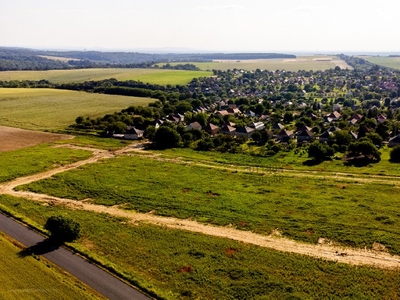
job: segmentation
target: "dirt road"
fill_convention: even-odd
[[[94,155],[89,159],[55,169],[42,173],[16,179],[10,182],[6,183],[0,185],[0,193],[42,202],[48,205],[61,205],[70,208],[109,214],[115,216],[126,218],[130,223],[144,222],[175,229],[191,231],[208,235],[225,238],[269,248],[279,251],[290,252],[355,265],[370,265],[382,268],[396,268],[400,267],[400,256],[393,256],[385,252],[362,249],[349,248],[333,246],[328,243],[323,243],[323,239],[320,239],[321,243],[317,245],[303,243],[287,239],[282,237],[277,233],[267,236],[246,231],[239,230],[229,227],[221,227],[209,225],[190,220],[162,217],[151,214],[143,214],[125,210],[117,206],[109,207],[78,201],[29,192],[19,191],[13,190],[16,186],[51,177],[55,174],[76,168],[90,163],[94,163],[101,159],[106,159],[114,157],[117,155],[125,155],[134,151],[141,151],[141,147],[135,148],[130,146],[115,152],[92,149]],[[289,176],[309,176],[318,178],[318,174],[308,173],[301,173],[291,172]],[[381,182],[379,181],[383,179],[373,178],[355,178],[354,175],[351,179],[360,181],[364,180]],[[350,180],[347,176],[341,176],[334,174],[332,177],[336,179],[342,177],[347,180]],[[149,157],[155,159],[163,159],[156,155]],[[209,167],[216,167],[216,166],[204,164],[197,164]],[[177,163],[183,163],[179,160],[172,160]],[[63,145],[63,147],[68,147],[68,145]]]

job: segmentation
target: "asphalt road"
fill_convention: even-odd
[[[57,265],[109,299],[118,299],[147,300],[151,299],[115,277],[93,264],[79,256],[64,248],[62,247],[42,255],[45,258]],[[26,246],[29,247],[36,245],[46,239],[39,234],[4,215],[0,213],[0,230]]]

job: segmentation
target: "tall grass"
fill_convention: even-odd
[[[52,178],[39,181],[19,188],[42,193],[79,200],[90,198],[97,204],[108,205],[123,205],[127,209],[132,209],[143,212],[152,212],[159,215],[181,218],[191,218],[199,221],[221,225],[232,225],[238,228],[267,234],[278,227],[285,236],[295,239],[312,243],[316,243],[319,237],[325,237],[347,245],[361,247],[371,247],[374,242],[382,243],[393,253],[400,253],[399,229],[400,213],[400,199],[397,186],[385,184],[365,183],[328,178],[324,180],[310,177],[299,178],[288,175],[283,176],[266,170],[256,173],[217,169],[173,162],[158,161],[144,156],[138,157],[119,157],[119,158],[85,166],[80,169],[56,175]]]
[[[5,196],[0,196],[0,207],[22,215],[27,215],[37,223],[43,225],[48,217],[55,214],[67,215],[80,223],[82,227],[83,237],[73,246],[100,260],[107,268],[116,270],[127,279],[158,295],[162,299],[380,299],[399,299],[400,276],[397,270],[382,270],[365,267],[355,267],[292,254],[278,252],[225,239],[215,238],[198,234],[142,224],[127,224],[124,219],[111,217],[107,215],[73,210],[55,206],[49,207],[22,199]]]

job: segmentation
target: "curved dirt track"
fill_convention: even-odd
[[[89,150],[93,151],[93,157],[85,160],[42,173],[24,177],[18,178],[12,181],[0,185],[0,194],[6,194],[18,197],[23,197],[27,199],[44,202],[48,205],[61,205],[70,208],[109,214],[115,216],[126,218],[130,223],[145,222],[170,228],[195,232],[218,237],[226,238],[246,243],[281,251],[295,253],[353,265],[370,265],[381,268],[400,268],[400,256],[394,256],[385,252],[341,247],[323,243],[316,245],[303,243],[287,239],[275,234],[267,236],[237,229],[229,227],[221,227],[208,225],[191,220],[162,217],[151,214],[138,213],[125,210],[117,206],[109,207],[89,203],[85,201],[78,201],[29,192],[19,191],[13,190],[16,186],[51,177],[55,174],[76,168],[90,163],[94,163],[102,159],[107,159],[133,151],[141,151],[140,147],[135,149],[130,146],[114,152],[88,148],[74,147],[81,149]],[[294,173],[290,176],[303,175],[307,177],[307,174]],[[217,167],[211,165],[201,164],[197,164],[209,167]],[[357,178],[359,179],[374,180],[374,178]],[[152,156],[153,159],[161,159],[157,156]],[[317,177],[316,175],[311,173],[308,176]],[[179,159],[174,161],[180,163]],[[70,145],[65,145],[62,147],[67,147]],[[351,178],[343,177],[347,180]]]

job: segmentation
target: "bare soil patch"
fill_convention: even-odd
[[[71,139],[74,137],[69,135],[41,132],[29,130],[20,129],[11,127],[0,126],[0,152],[9,151],[41,144],[51,142],[62,140]]]

